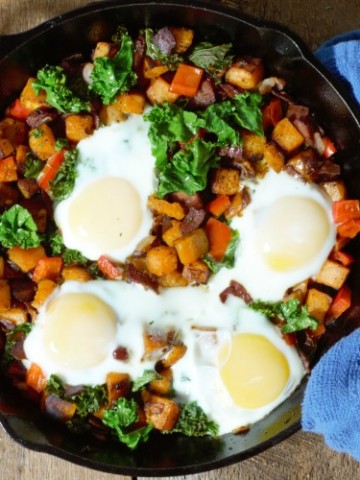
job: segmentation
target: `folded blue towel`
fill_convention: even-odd
[[[305,393],[302,409],[302,424],[303,430],[323,435],[325,441],[333,450],[348,453],[360,462],[360,328],[334,345],[320,360],[311,373]],[[321,62],[336,76],[347,85],[354,98],[360,105],[360,29],[337,37],[323,44],[316,53]]]

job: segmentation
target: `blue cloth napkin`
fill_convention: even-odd
[[[320,360],[311,373],[305,393],[302,409],[302,430],[322,434],[326,444],[335,450],[348,453],[360,462],[360,328],[334,345]],[[322,45],[316,53],[321,62],[337,77],[346,84],[356,101],[360,104],[360,29],[334,38]]]

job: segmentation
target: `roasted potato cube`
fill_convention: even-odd
[[[14,308],[9,308],[8,310],[1,312],[1,317],[6,320],[12,323],[16,326],[27,322],[27,312],[22,309],[23,308],[17,307],[12,307]]]
[[[16,148],[15,158],[17,163],[19,166],[23,166],[25,163],[27,158],[27,154],[29,151],[29,147],[26,145],[18,145]]]
[[[249,131],[243,131],[241,136],[243,143],[243,154],[244,158],[254,161],[259,160],[263,159],[266,142],[266,137],[264,136],[258,135]]]
[[[159,285],[165,288],[167,288],[184,287],[188,285],[188,281],[183,277],[181,273],[176,270],[172,272],[163,276],[159,277],[158,282],[159,280]]]
[[[33,272],[32,279],[35,283],[39,283],[42,279],[49,279],[55,281],[57,281],[61,271],[63,265],[63,261],[61,257],[44,257],[39,260]]]
[[[184,278],[186,278],[189,283],[202,284],[206,284],[208,280],[210,275],[210,271],[207,265],[201,260],[197,260],[190,264],[184,266],[182,274]]]
[[[306,304],[310,315],[314,316],[319,322],[323,323],[327,312],[332,302],[332,297],[314,288],[310,288],[307,295]]]
[[[147,205],[151,210],[163,215],[166,215],[177,220],[182,220],[185,216],[185,211],[183,207],[180,203],[176,202],[171,203],[165,200],[160,199],[153,195],[151,195],[148,199]]]
[[[304,142],[304,138],[289,119],[285,117],[276,124],[272,133],[272,139],[282,148],[287,152],[291,152],[295,150],[301,146]]]
[[[27,138],[28,131],[28,127],[24,122],[8,117],[0,121],[0,137],[8,139],[14,147],[25,143]]]
[[[219,168],[216,169],[212,183],[212,192],[216,194],[233,195],[239,192],[240,186],[240,171],[233,169]]]
[[[0,312],[10,309],[11,305],[11,300],[10,287],[7,281],[8,280],[1,279],[0,282]]]
[[[48,297],[54,290],[57,286],[57,285],[54,281],[46,279],[45,279],[43,280],[42,280],[38,283],[38,287],[33,301],[32,301],[31,305],[38,310],[43,304]]]
[[[173,345],[164,358],[160,360],[159,365],[161,365],[161,368],[169,368],[171,367],[181,359],[185,354],[187,350],[187,347],[183,344],[176,344],[178,345]]]
[[[121,397],[125,396],[129,393],[130,389],[130,377],[127,373],[109,372],[106,377],[106,386],[108,397],[108,402],[110,407],[114,401]]]
[[[146,57],[144,61],[143,69],[144,77],[149,80],[153,80],[159,77],[168,71],[168,67],[158,62],[153,61],[153,60],[148,57]]]
[[[7,250],[8,256],[11,261],[21,269],[25,273],[30,271],[35,268],[40,259],[44,258],[46,255],[44,248],[41,246],[25,249],[18,246],[15,246]]]
[[[337,201],[346,199],[347,195],[346,187],[343,181],[339,180],[334,181],[322,182],[321,186],[330,197],[332,201]]]
[[[143,94],[134,92],[132,93],[124,93],[119,96],[115,101],[118,105],[120,110],[125,114],[142,114],[144,110],[145,106],[145,98]]]
[[[37,96],[32,86],[36,79],[32,77],[30,77],[20,95],[20,102],[23,107],[29,111],[33,111],[39,108],[49,106],[46,100],[46,92],[42,89]]]
[[[75,114],[67,116],[65,120],[65,124],[66,136],[69,141],[76,143],[83,139],[89,137],[93,133],[94,129],[94,125],[93,116],[86,114]]]
[[[278,149],[275,144],[271,142],[266,144],[264,150],[264,158],[269,167],[273,169],[274,171],[278,173],[283,169],[284,165],[284,156]]]
[[[176,423],[179,417],[180,413],[180,409],[176,402],[170,399],[154,395],[148,395],[144,403],[144,409],[147,421],[153,425],[156,429],[161,430],[171,430]]]
[[[304,180],[308,182],[312,182],[316,180],[318,169],[320,165],[320,161],[313,149],[308,149],[300,152],[296,154],[288,160],[287,165],[293,169],[296,172],[303,177]]]
[[[226,72],[225,76],[225,80],[229,83],[236,86],[246,90],[250,90],[255,88],[262,79],[264,74],[264,70],[263,65],[261,59],[257,58],[249,57],[242,57],[235,62]]]
[[[64,281],[72,280],[76,281],[85,282],[91,280],[91,276],[88,271],[84,267],[74,266],[69,265],[64,267],[61,273],[62,277]]]
[[[147,359],[153,353],[168,347],[169,343],[169,339],[167,335],[162,332],[155,331],[153,332],[144,332],[143,336],[144,346],[144,354]]]
[[[173,272],[177,269],[178,263],[178,259],[176,251],[174,247],[165,246],[159,245],[161,246],[154,247],[149,250],[146,257],[146,265],[149,272],[157,276],[161,276],[169,274]]]
[[[103,105],[100,111],[99,116],[100,122],[104,125],[111,125],[112,123],[124,121],[127,117],[116,102],[115,103],[108,105]]]
[[[111,56],[114,51],[114,44],[107,42],[103,42],[101,41],[97,43],[92,56],[93,60],[97,58],[103,57],[107,57]]]
[[[15,181],[18,179],[17,166],[14,157],[9,157],[2,160],[0,160],[0,182],[2,182],[6,183]]]
[[[165,368],[160,371],[159,374],[161,377],[160,379],[154,380],[149,384],[149,389],[150,391],[159,395],[166,395],[171,391],[173,377],[171,368]]]
[[[178,99],[180,95],[169,91],[170,84],[163,79],[161,76],[152,81],[146,92],[147,96],[149,100],[152,104],[161,104],[165,102],[174,103]]]
[[[176,45],[174,49],[175,52],[181,54],[187,51],[188,49],[191,45],[193,41],[194,36],[194,32],[193,30],[182,27],[170,27],[170,31],[171,31],[175,39],[176,43]]]
[[[165,243],[169,246],[174,246],[174,242],[183,236],[181,229],[181,222],[177,220],[173,220],[172,219],[170,228],[169,228],[163,233],[162,238]]]
[[[203,229],[199,228],[187,235],[179,239],[174,242],[174,246],[177,252],[179,258],[182,264],[186,265],[191,264],[197,260],[208,252],[209,246],[207,235]]]
[[[331,260],[326,260],[318,274],[316,275],[315,280],[317,282],[328,286],[338,290],[342,287],[350,271],[348,268],[338,263]]]
[[[8,139],[4,138],[0,138],[0,160],[10,156],[14,154],[14,148],[12,144]]]
[[[38,127],[29,131],[29,145],[32,152],[41,160],[46,161],[55,151],[55,145],[56,141],[52,130],[47,124],[43,124]]]

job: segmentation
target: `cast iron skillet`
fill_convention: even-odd
[[[89,53],[96,42],[112,32],[121,23],[135,30],[140,27],[169,25],[188,26],[206,34],[216,42],[231,41],[242,52],[258,55],[263,58],[273,74],[285,78],[291,94],[301,103],[308,105],[315,112],[320,123],[335,141],[339,150],[338,159],[342,165],[351,196],[360,197],[360,134],[359,113],[351,99],[316,60],[301,41],[282,27],[273,23],[261,22],[245,17],[234,11],[198,0],[187,4],[181,0],[125,2],[109,0],[79,9],[51,20],[26,33],[0,39],[0,107],[7,105],[19,92],[25,81],[26,75],[47,63],[55,64],[69,54],[81,51]],[[305,383],[287,400],[268,416],[253,426],[246,435],[226,435],[216,440],[207,438],[197,439],[172,436],[155,436],[152,441],[132,453],[120,444],[102,444],[88,438],[71,435],[61,427],[40,416],[36,407],[23,399],[0,377],[0,421],[8,433],[17,441],[28,448],[49,453],[87,467],[114,473],[135,476],[162,476],[190,474],[217,468],[237,462],[256,454],[286,438],[300,428],[300,409]],[[351,281],[354,294],[354,306],[340,328],[335,327],[331,336],[326,337],[321,348],[326,348],[335,338],[347,333],[355,326],[359,310],[360,278],[358,266]],[[360,249],[354,244],[355,255]]]

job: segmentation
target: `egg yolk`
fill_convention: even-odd
[[[290,196],[275,201],[267,210],[259,225],[256,242],[258,251],[268,266],[275,271],[289,271],[303,266],[312,261],[325,245],[329,235],[331,227],[329,217],[322,205],[312,199],[294,196]]]
[[[265,337],[257,334],[238,334],[232,338],[230,345],[226,345],[220,350],[219,357],[221,366],[220,373],[222,380],[233,400],[237,405],[244,408],[253,409],[261,407],[273,401],[280,395],[288,380],[289,376],[289,365],[287,360],[283,354]]]
[[[46,322],[44,328],[44,347],[51,358],[60,365],[74,369],[84,369],[97,365],[107,356],[111,342],[116,335],[117,319],[114,311],[105,302],[95,295],[87,293],[67,293],[56,298],[49,303],[46,312]]]
[[[143,216],[140,196],[132,184],[125,179],[114,177],[107,177],[90,183],[73,201],[69,210],[69,225],[74,235],[82,245],[96,248],[104,253],[114,251],[127,245],[137,233],[141,225]]]

